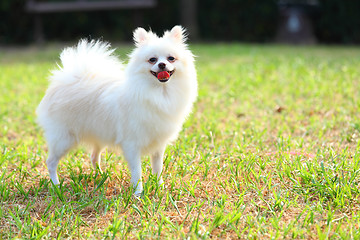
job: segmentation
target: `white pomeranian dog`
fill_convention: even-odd
[[[66,48],[60,55],[62,66],[52,72],[49,88],[37,109],[38,123],[44,130],[48,146],[49,154],[46,162],[51,180],[55,184],[59,184],[57,173],[57,168],[59,161],[68,151],[83,141],[93,147],[91,160],[94,167],[100,170],[100,159],[101,151],[107,146],[120,146],[131,172],[131,183],[135,190],[135,194],[139,195],[143,190],[141,180],[141,157],[146,154],[150,154],[153,174],[157,175],[160,185],[163,181],[161,175],[163,164],[163,155],[167,144],[176,138],[197,97],[197,80],[193,54],[187,47],[185,30],[180,26],[175,26],[161,37],[142,28],[137,28],[133,34],[136,47],[129,56],[129,61],[126,66],[113,55],[114,49],[110,49],[110,44],[99,41],[91,41],[81,40],[76,47]]]

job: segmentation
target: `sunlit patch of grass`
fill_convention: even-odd
[[[199,98],[177,141],[167,148],[164,161],[164,186],[159,187],[151,173],[149,158],[143,158],[144,192],[140,199],[135,197],[129,183],[130,177],[126,164],[119,152],[108,150],[102,154],[103,174],[92,169],[86,147],[74,150],[62,160],[59,166],[60,188],[53,186],[49,180],[45,164],[47,149],[41,130],[36,124],[35,109],[46,89],[48,72],[54,67],[60,47],[19,51],[9,50],[0,54],[0,140],[0,238],[79,238],[83,239],[102,238],[116,239],[129,238],[188,238],[192,239],[225,238],[255,239],[260,238],[287,238],[324,239],[329,238],[356,239],[360,237],[359,173],[360,155],[359,76],[360,50],[352,47],[302,47],[225,44],[191,45],[196,56],[199,82]],[[130,50],[130,46],[119,46],[117,53],[124,57]]]

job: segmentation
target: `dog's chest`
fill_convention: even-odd
[[[137,120],[132,124],[133,130],[130,134],[134,134],[137,140],[144,150],[142,151],[148,152],[152,149],[167,144],[171,140],[175,138],[181,128],[184,116],[179,116],[179,112],[170,113],[161,111],[159,109],[148,106],[139,107],[134,114],[134,118]]]

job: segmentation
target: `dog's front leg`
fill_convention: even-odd
[[[163,184],[163,179],[161,175],[163,167],[163,157],[165,149],[165,147],[157,151],[152,155],[151,161],[152,169],[152,173],[157,176],[158,182],[159,185]]]
[[[134,149],[133,147],[129,147],[124,149],[124,154],[126,161],[127,159],[128,164],[131,174],[131,183],[135,190],[134,194],[138,196],[142,193],[143,189],[141,179],[142,172],[141,165],[141,155],[139,151]]]

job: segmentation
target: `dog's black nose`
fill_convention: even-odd
[[[166,64],[162,62],[158,64],[158,66],[161,70],[165,69],[166,65]]]

